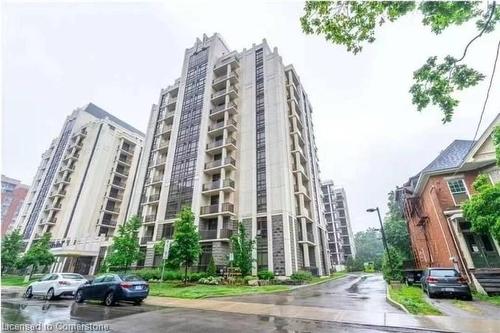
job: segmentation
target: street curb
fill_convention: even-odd
[[[308,287],[313,286],[331,281],[333,281],[348,277],[349,275],[350,274],[345,274],[345,275],[337,277],[327,278],[324,279],[310,284],[306,284],[297,286],[293,286],[293,287],[289,289],[292,290]]]
[[[390,285],[387,284],[386,291],[386,299],[388,303],[404,311],[405,313],[410,314],[411,314],[405,306],[392,299],[389,292]]]

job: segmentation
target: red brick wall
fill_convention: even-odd
[[[26,196],[28,192],[28,187],[22,185],[16,187],[12,193],[12,201],[8,208],[6,213],[2,221],[1,226],[1,234],[2,236],[7,232],[8,228],[13,221],[17,216],[20,210]]]
[[[459,209],[454,203],[453,198],[450,192],[445,178],[450,174],[430,177],[421,194],[420,199],[421,211],[420,216],[427,216],[427,223],[425,223],[425,228],[417,225],[419,219],[415,216],[410,218],[407,216],[412,244],[417,266],[421,268],[434,266],[453,267],[453,262],[449,257],[456,257],[460,269],[464,274],[464,269],[459,258],[459,254],[444,214],[445,211]],[[472,184],[478,172],[474,171],[465,174],[464,179],[469,192],[472,193]]]

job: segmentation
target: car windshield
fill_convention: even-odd
[[[80,280],[84,279],[84,277],[78,274],[61,274],[61,276],[65,279],[76,280]]]
[[[124,281],[130,282],[137,281],[142,281],[144,280],[136,276],[132,275],[121,275],[120,278]]]
[[[455,277],[459,275],[457,271],[452,269],[441,269],[439,270],[431,270],[430,275],[430,276],[437,277]]]

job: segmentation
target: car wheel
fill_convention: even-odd
[[[113,292],[108,292],[110,293],[107,293],[104,300],[104,304],[107,306],[111,306],[115,303],[114,296]]]
[[[50,288],[47,293],[46,295],[46,299],[49,300],[53,300],[54,298],[54,289],[52,288]]]
[[[137,306],[142,304],[143,300],[141,299],[140,300],[136,300],[132,303]]]
[[[78,290],[75,296],[75,302],[78,303],[82,303],[84,301],[83,292],[82,290]]]
[[[33,297],[32,288],[33,287],[28,287],[24,295],[24,297],[29,299]]]
[[[427,294],[430,299],[431,297],[431,299],[436,297],[434,293],[431,293],[427,288]]]

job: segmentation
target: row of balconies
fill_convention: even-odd
[[[230,156],[223,159],[216,160],[205,163],[205,171],[209,172],[219,168],[228,167],[236,168],[236,160]]]
[[[235,114],[237,111],[237,104],[233,101],[232,101],[226,106],[225,104],[214,107],[210,110],[210,117],[215,118],[215,117],[223,115],[224,111],[228,111],[230,115]]]
[[[227,147],[228,146],[232,145],[234,149],[235,147],[236,149],[237,142],[235,138],[233,137],[227,137],[225,140],[221,139],[211,142],[206,145],[206,150],[209,151],[210,151],[217,148],[221,148],[225,146]]]
[[[237,128],[237,123],[234,119],[230,118],[226,121],[228,122],[221,121],[223,122],[219,122],[209,125],[208,130],[209,134],[212,134],[214,131],[222,129],[226,127],[231,131],[235,131]]]
[[[231,179],[227,178],[228,179],[214,181],[209,183],[203,184],[203,188],[202,189],[204,192],[218,190],[227,189],[225,188],[234,190],[235,188],[235,181]]]

